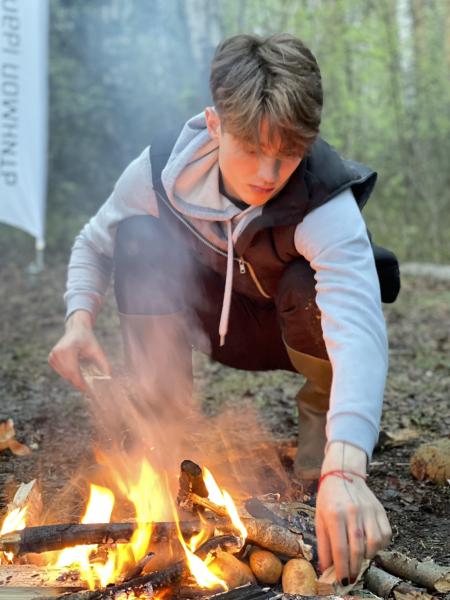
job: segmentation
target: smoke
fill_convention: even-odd
[[[123,166],[146,146],[158,131],[170,128],[202,110],[210,101],[208,87],[209,65],[212,54],[223,33],[206,0],[167,3],[159,1],[135,0],[130,2],[78,3],[75,10],[71,5],[54,3],[52,9],[53,100],[59,120],[53,131],[64,131],[61,115],[70,120],[71,114],[81,128],[78,145],[67,144],[67,137],[54,135],[52,139],[53,172],[64,181],[85,181],[86,191],[79,190],[80,201],[72,204],[83,208],[83,198],[103,198]],[[252,411],[226,413],[210,421],[205,417],[192,389],[192,345],[209,354],[210,339],[196,316],[196,309],[205,305],[204,288],[195,285],[195,276],[185,286],[180,296],[187,300],[187,309],[176,315],[160,311],[156,320],[128,319],[123,328],[128,374],[106,379],[91,373],[89,401],[90,411],[97,434],[96,444],[99,467],[95,473],[96,482],[114,488],[118,473],[123,480],[134,480],[143,460],[148,460],[155,470],[167,473],[173,492],[176,488],[179,463],[188,457],[208,466],[224,486],[250,494],[267,490],[268,472],[273,473],[274,487],[286,487],[276,452]],[[158,293],[154,278],[146,277],[148,298]],[[82,486],[83,477],[90,478],[91,471],[76,479],[75,486]],[[84,107],[84,118],[79,121],[80,106]],[[139,291],[131,287],[131,294],[139,298]],[[184,250],[176,248],[175,254],[183,257]],[[58,93],[59,88],[68,92],[64,97]],[[93,213],[92,206],[85,206],[86,212]],[[61,63],[61,57],[71,59]]]

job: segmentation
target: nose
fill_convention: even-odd
[[[272,157],[261,155],[258,164],[258,181],[267,185],[273,185],[277,181],[279,173],[281,162],[279,159]]]

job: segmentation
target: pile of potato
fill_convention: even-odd
[[[209,568],[232,589],[250,583],[258,582],[265,585],[276,585],[281,578],[283,593],[301,595],[315,595],[317,578],[315,571],[310,562],[302,558],[295,558],[288,560],[285,564],[272,552],[255,547],[253,547],[247,556],[248,564],[235,556],[223,551],[216,552],[214,560],[209,564]]]

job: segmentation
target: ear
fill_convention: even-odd
[[[205,115],[207,128],[209,133],[212,138],[218,140],[220,136],[220,119],[217,113],[213,107],[205,107]]]

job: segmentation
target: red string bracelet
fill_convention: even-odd
[[[318,490],[321,484],[326,477],[331,476],[335,476],[350,482],[353,483],[353,479],[348,475],[352,475],[360,478],[366,481],[367,475],[355,471],[349,470],[330,470],[320,476],[318,484]]]

